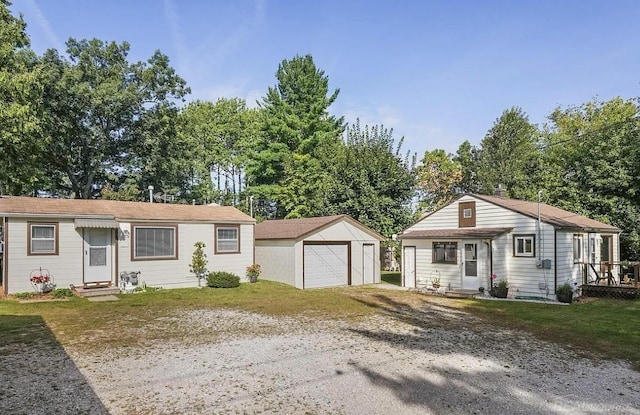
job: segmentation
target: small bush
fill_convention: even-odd
[[[35,297],[37,294],[33,292],[17,292],[19,293],[15,293],[14,296],[17,299],[29,299]]]
[[[73,292],[68,288],[60,288],[52,291],[52,298],[57,299],[67,298],[73,296]]]
[[[207,277],[207,286],[214,288],[234,288],[240,286],[240,277],[232,273],[222,271],[210,273]]]
[[[559,285],[556,290],[556,294],[563,294],[567,295],[573,292],[572,288],[569,283],[565,283],[560,285]]]

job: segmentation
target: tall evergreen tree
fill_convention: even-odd
[[[305,55],[282,61],[276,73],[277,85],[269,88],[260,105],[263,119],[263,136],[258,145],[258,153],[254,162],[249,165],[247,179],[253,193],[259,195],[261,205],[270,207],[270,216],[285,217],[294,210],[298,212],[314,212],[318,210],[308,206],[303,209],[304,199],[296,200],[297,195],[310,195],[322,192],[322,183],[316,182],[300,181],[296,178],[304,177],[304,173],[296,170],[318,164],[320,170],[327,168],[332,162],[326,156],[335,153],[335,148],[340,145],[340,136],[344,130],[344,120],[331,115],[328,109],[335,101],[339,93],[338,89],[330,92],[327,77],[322,70],[317,69],[311,56]],[[306,189],[292,189],[293,183],[303,184]],[[280,200],[282,195],[286,195],[287,202]],[[311,159],[299,158],[308,155]]]

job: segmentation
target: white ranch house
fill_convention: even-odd
[[[263,272],[261,278],[286,283],[301,289],[366,284],[380,282],[380,242],[384,240],[383,236],[347,215],[265,221],[256,225],[255,234],[256,262],[260,264]]]
[[[402,232],[398,237],[402,246],[402,284],[407,287],[423,287],[432,285],[432,280],[439,277],[442,286],[451,290],[462,289],[477,290],[482,286],[488,290],[491,285],[491,274],[509,281],[509,297],[528,298],[539,297],[554,298],[555,288],[566,282],[581,284],[583,263],[597,264],[619,262],[619,228],[574,213],[541,203],[474,194],[467,194],[448,205],[428,215]]]
[[[0,200],[0,215],[4,249],[0,277],[0,291],[6,294],[33,290],[29,276],[46,269],[52,275],[57,288],[101,286],[118,286],[120,273],[124,271],[140,271],[140,280],[151,286],[160,286],[165,288],[198,286],[198,281],[189,266],[196,241],[205,242],[209,271],[228,271],[244,277],[246,267],[254,262],[254,219],[233,207],[225,206],[202,206],[98,200],[56,199],[2,196]]]

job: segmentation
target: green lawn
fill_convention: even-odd
[[[165,321],[175,313],[190,309],[229,308],[278,316],[316,316],[328,319],[355,319],[388,311],[378,305],[391,301],[401,305],[398,310],[422,309],[435,298],[408,292],[357,287],[315,290],[299,290],[287,285],[260,280],[257,284],[243,284],[237,289],[176,289],[137,294],[121,295],[119,302],[92,302],[76,297],[66,302],[19,303],[14,300],[0,299],[0,347],[11,343],[36,342],[42,340],[32,334],[44,323],[62,345],[79,345],[83,347],[133,345],[141,341],[137,328],[150,327],[158,330],[145,330],[150,340],[179,338],[181,328],[172,326]],[[539,338],[566,345],[593,357],[621,358],[631,361],[640,370],[640,301],[632,301],[600,299],[564,306],[523,302],[470,300],[445,300],[438,297],[439,305],[444,301],[447,306],[465,310],[493,324],[508,328],[525,330]],[[399,273],[383,273],[383,282],[399,283]]]
[[[525,330],[542,339],[572,346],[585,355],[598,355],[605,357],[624,359],[632,361],[638,371],[640,368],[640,301],[603,299],[590,299],[567,306],[511,301],[496,301],[466,300],[463,308],[499,326]]]
[[[400,286],[401,284],[401,276],[400,272],[386,271],[382,271],[381,274],[381,280],[386,283]]]

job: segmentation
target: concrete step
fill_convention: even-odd
[[[480,294],[479,291],[475,290],[468,290],[460,289],[458,290],[450,290],[445,292],[445,296],[451,298],[473,298],[477,295]]]
[[[74,290],[78,296],[83,297],[88,297],[105,296],[112,295],[120,293],[120,289],[116,287],[89,288],[79,287],[74,287]]]

